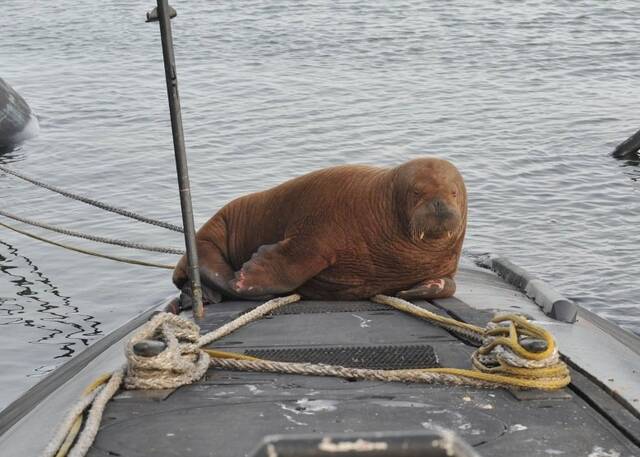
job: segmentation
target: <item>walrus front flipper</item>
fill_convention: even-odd
[[[233,297],[237,297],[234,291],[230,288],[229,283],[234,277],[234,272],[225,259],[222,253],[213,242],[202,240],[196,240],[199,263],[199,268],[203,292],[203,297],[207,303],[219,303],[222,299],[222,295]],[[174,271],[173,280],[174,284],[182,291],[181,302],[184,301],[183,310],[191,306],[191,292],[188,277],[186,256],[183,256],[178,263]]]
[[[417,284],[413,288],[399,292],[397,296],[404,299],[432,299],[447,298],[453,296],[456,289],[456,285],[453,279],[446,277],[446,278],[427,280]]]
[[[275,294],[280,294],[293,291],[297,288],[329,266],[330,262],[318,254],[314,241],[306,237],[302,238],[296,237],[286,239],[275,244],[261,246],[235,275],[235,279],[229,282],[235,293],[247,298]]]

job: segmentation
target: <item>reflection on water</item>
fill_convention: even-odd
[[[47,373],[93,341],[102,334],[100,328],[101,324],[92,316],[80,313],[77,307],[71,304],[71,299],[60,292],[57,286],[28,258],[20,254],[17,248],[0,240],[0,330],[4,335],[17,332],[9,327],[24,327],[17,333],[29,335],[28,345],[21,345],[22,357],[36,359],[41,356],[45,360],[52,358],[50,362],[38,366],[30,373],[22,373],[23,376],[39,376]],[[41,351],[38,345],[47,345]],[[0,395],[1,406],[4,395]],[[46,354],[44,358],[39,352]]]
[[[16,146],[0,146],[0,165],[5,165],[10,166],[12,163],[21,161],[23,158],[24,153],[23,153],[21,144]]]
[[[629,177],[632,183],[632,186],[635,191],[640,191],[640,158],[630,160],[628,159],[624,160],[621,166],[624,174]]]

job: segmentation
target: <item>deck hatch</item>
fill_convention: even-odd
[[[423,344],[419,345],[387,346],[354,346],[273,349],[247,349],[246,354],[263,359],[283,362],[310,363],[335,365],[353,368],[388,369],[402,369],[431,368],[439,366],[439,361],[433,346]]]

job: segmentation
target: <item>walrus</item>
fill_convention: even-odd
[[[237,198],[222,208],[197,231],[196,240],[203,293],[206,301],[216,303],[225,298],[256,300],[296,292],[306,299],[337,300],[367,299],[377,294],[397,295],[403,298],[433,299],[453,296],[456,287],[454,280],[466,229],[467,209],[466,189],[461,175],[453,164],[441,158],[426,157],[413,160],[392,168],[355,165],[337,166],[316,171],[290,180],[270,189]],[[173,282],[180,289],[183,306],[189,302],[191,294],[187,273],[187,261],[184,255],[174,269]]]

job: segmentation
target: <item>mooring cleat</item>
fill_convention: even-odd
[[[144,357],[152,357],[156,356],[165,350],[167,346],[163,341],[155,340],[143,340],[133,345],[133,351],[136,355]]]
[[[530,352],[537,353],[541,353],[547,350],[548,347],[546,341],[540,339],[528,338],[522,338],[519,342],[522,347],[526,350]]]

